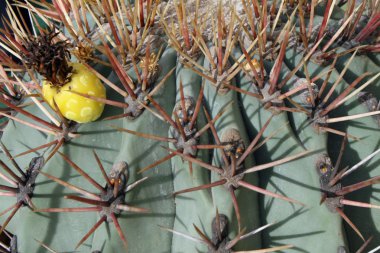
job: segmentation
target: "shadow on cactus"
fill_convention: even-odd
[[[121,229],[117,216],[123,211],[127,212],[144,213],[149,212],[147,209],[130,206],[125,201],[125,194],[147,179],[146,177],[131,184],[127,184],[129,177],[128,163],[122,162],[115,163],[110,171],[109,175],[106,174],[105,170],[96,153],[94,151],[94,155],[104,178],[106,182],[106,186],[102,186],[93,179],[77,165],[62,153],[59,153],[67,163],[69,163],[73,168],[96,188],[101,192],[99,193],[93,193],[63,181],[58,178],[40,171],[41,174],[58,183],[82,195],[83,196],[71,195],[64,196],[66,197],[64,198],[91,205],[88,207],[58,208],[35,209],[34,212],[99,212],[100,219],[96,223],[84,236],[77,244],[75,248],[76,249],[84,242],[85,242],[92,233],[94,233],[97,228],[105,222],[113,222],[116,230],[124,244],[125,250],[127,250],[128,246],[127,240]]]
[[[212,229],[212,239],[208,238],[196,225],[193,225],[195,230],[200,237],[201,238],[197,238],[171,229],[161,227],[162,229],[172,233],[176,236],[180,236],[185,239],[193,241],[198,244],[205,244],[208,249],[208,253],[236,253],[253,252],[274,252],[283,250],[288,249],[294,247],[291,245],[287,245],[270,248],[266,249],[262,249],[249,251],[233,251],[232,248],[240,241],[248,238],[271,226],[274,224],[269,224],[256,229],[248,233],[244,233],[245,228],[241,233],[231,240],[228,236],[229,232],[229,221],[227,216],[220,214],[216,210],[216,214],[213,220],[211,225]]]
[[[227,190],[229,192],[233,202],[240,232],[241,227],[240,220],[240,209],[234,192],[240,187],[243,187],[256,192],[287,201],[303,205],[303,204],[296,200],[266,190],[248,183],[243,180],[245,174],[263,170],[272,167],[277,164],[285,163],[306,155],[311,152],[306,151],[299,154],[282,159],[271,163],[259,165],[249,168],[244,168],[244,162],[248,155],[256,148],[262,133],[265,129],[265,126],[261,132],[250,144],[246,150],[245,145],[241,138],[238,130],[234,129],[227,129],[224,134],[220,139],[217,135],[213,136],[217,144],[225,147],[221,151],[223,159],[223,163],[222,167],[218,167],[211,165],[180,152],[170,149],[168,151],[177,155],[189,162],[195,163],[206,169],[219,175],[220,180],[208,184],[195,187],[174,192],[174,196],[185,193],[207,189],[223,185]],[[210,117],[206,111],[206,116],[211,124],[212,132],[216,133],[213,123],[210,121]],[[266,125],[268,125],[270,121],[268,121]]]
[[[364,237],[359,230],[343,212],[343,208],[345,205],[368,208],[380,209],[380,206],[372,204],[349,200],[345,199],[345,195],[380,182],[380,176],[376,177],[348,186],[342,186],[341,179],[345,177],[353,172],[368,161],[373,158],[376,154],[380,153],[380,149],[371,154],[359,163],[349,168],[345,168],[339,171],[339,168],[347,137],[346,135],[344,139],[343,139],[339,157],[334,166],[327,154],[320,157],[316,164],[316,168],[320,176],[321,191],[322,193],[321,203],[325,203],[328,208],[331,212],[337,212],[351,227],[362,240],[365,241]]]
[[[35,207],[32,201],[33,194],[35,186],[36,178],[40,172],[40,170],[44,165],[45,162],[43,157],[36,157],[31,160],[29,165],[25,172],[24,172],[13,158],[7,148],[2,144],[1,145],[3,151],[6,155],[12,162],[19,175],[18,175],[2,161],[0,159],[0,166],[7,172],[8,176],[0,172],[0,177],[7,182],[10,186],[4,185],[0,185],[0,191],[1,189],[0,196],[15,197],[16,203],[2,211],[0,214],[1,217],[9,212],[11,212],[6,219],[2,225],[0,231],[0,235],[3,233],[9,223],[12,219],[16,213],[21,207],[26,206],[33,210]]]

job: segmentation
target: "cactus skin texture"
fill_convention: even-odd
[[[209,0],[129,1],[125,0],[81,1],[52,0],[7,6],[7,20],[0,32],[0,101],[1,105],[0,200],[0,253],[77,252],[109,253],[182,252],[238,253],[247,252],[375,252],[380,243],[380,204],[377,185],[380,181],[380,2],[373,0],[279,1]],[[69,66],[80,63],[104,84],[106,95],[90,92],[72,95],[105,108],[103,114],[93,122],[65,118],[57,102],[43,96],[42,82],[48,82],[58,90],[77,72]],[[18,14],[19,8],[26,8],[34,18],[34,30],[27,29]]]

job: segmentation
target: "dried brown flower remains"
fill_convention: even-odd
[[[40,36],[26,39],[24,45],[28,53],[22,55],[22,56],[27,67],[36,71],[48,81],[57,86],[61,86],[70,81],[70,79],[72,68],[68,63],[68,59],[70,58],[69,46],[68,42],[55,39],[59,33],[55,32],[54,29],[50,29],[46,32],[41,34]]]

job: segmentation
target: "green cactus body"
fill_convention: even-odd
[[[375,120],[369,117],[365,117],[347,122],[333,124],[331,127],[348,133],[353,136],[362,139],[358,141],[349,137],[350,148],[345,150],[343,155],[341,167],[348,166],[352,166],[362,160],[377,149],[378,143],[378,138],[376,138],[378,130]],[[346,214],[364,236],[367,237],[376,233],[376,220],[366,223],[361,222],[363,215],[376,217],[376,210],[370,210],[365,208],[351,207],[348,206],[344,208]],[[342,106],[328,113],[330,118],[341,117],[345,115],[355,115],[368,112],[364,105],[361,105],[356,95]],[[353,78],[351,68],[356,69],[358,65],[364,67],[362,74],[365,69],[377,69],[374,65],[369,68],[370,61],[353,62],[347,73],[349,77],[344,76],[338,88],[338,94],[358,77]],[[348,176],[343,179],[343,185],[351,185],[370,178],[376,176],[376,172],[368,173],[372,169],[368,169],[367,166],[371,166],[369,162],[366,167],[361,168],[362,172],[359,178],[353,174]],[[370,200],[371,192],[371,187],[359,190],[348,195],[348,199],[364,202],[369,202],[375,204],[379,203],[375,200]],[[350,239],[349,243],[351,250],[357,250],[363,243],[362,239],[345,223],[345,231]],[[330,146],[339,147],[343,138],[330,133],[328,142]],[[311,76],[315,76],[323,70],[320,67],[310,62],[308,63],[308,69]],[[329,83],[333,84],[339,77],[343,70],[343,67],[336,67],[340,71],[332,70]],[[339,148],[328,149],[336,160],[338,156]],[[363,137],[363,131],[360,125],[366,125],[368,129]],[[336,97],[334,94],[330,101]],[[294,57],[297,63],[297,57]],[[297,116],[294,113],[293,117]]]
[[[209,229],[212,220],[212,216],[215,214],[212,197],[209,190],[202,190],[175,196],[176,212],[176,217],[174,223],[173,230],[197,237],[200,237],[195,231],[193,224],[200,228],[205,228]],[[209,172],[196,163],[191,163],[191,172],[189,162],[180,157],[173,157],[172,161],[174,192],[175,192],[209,183]],[[200,94],[201,86],[201,77],[185,67],[178,62],[176,75],[177,91],[177,98],[176,96],[177,105],[180,105],[181,98],[180,91],[180,81],[183,85],[183,91],[185,98],[193,98],[193,111],[196,102]],[[172,242],[172,252],[194,252],[198,250],[203,252],[207,250],[206,245],[189,240],[185,240],[179,236],[173,235]],[[200,110],[195,125],[194,129],[199,130],[206,124],[206,120],[202,110]],[[195,158],[209,163],[209,150],[197,150]],[[209,139],[207,134],[202,134],[198,139],[197,144],[209,144]],[[175,144],[170,143],[169,148],[176,150]],[[173,137],[173,129],[169,129],[169,137]],[[198,60],[198,64],[203,64],[203,57]]]
[[[79,213],[51,214],[31,212],[28,207],[22,207],[19,212],[9,225],[9,229],[17,233],[19,252],[44,252],[38,242],[30,243],[30,239],[36,239],[54,245],[57,250],[65,250],[68,246],[73,249],[78,241],[91,227],[96,220],[95,213]],[[63,153],[70,156],[71,159],[95,178],[99,179],[101,176],[96,164],[93,159],[92,149],[101,149],[105,155],[111,156],[115,156],[120,145],[120,138],[113,132],[102,132],[107,123],[101,124],[88,124],[81,126],[80,132],[85,133],[89,130],[90,134],[85,134],[76,140],[73,140],[62,149]],[[73,192],[66,189],[62,186],[54,183],[42,175],[39,175],[36,182],[35,195],[32,199],[33,204],[39,208],[52,208],[73,207],[74,203],[72,201],[61,198],[49,198],[48,196],[62,196]],[[30,129],[18,124],[14,127],[9,123],[7,134],[3,136],[2,140],[5,146],[15,155],[14,151],[19,150],[24,150],[26,145],[33,147],[46,143],[51,140],[38,133],[31,135]],[[44,167],[44,172],[50,174],[74,185],[80,185],[91,192],[93,186],[82,180],[79,174],[74,171],[60,156],[54,156]],[[31,154],[15,159],[23,167],[27,167],[30,161],[37,154]],[[4,206],[15,204],[15,200],[13,197],[8,203],[4,203]],[[7,160],[2,153],[2,161]],[[67,233],[65,229],[69,229],[72,233]],[[106,146],[98,145],[102,143],[107,143]],[[19,133],[27,134],[27,136],[23,136]],[[30,141],[30,143],[24,142],[26,140]],[[117,125],[118,121],[113,123]],[[72,217],[78,217],[78,220]],[[17,133],[13,133],[16,129]]]
[[[171,237],[167,234],[163,233],[157,225],[165,227],[172,227],[175,210],[173,200],[169,197],[173,190],[172,176],[170,163],[166,162],[145,173],[138,174],[138,171],[167,155],[165,150],[160,146],[167,146],[167,143],[160,143],[125,133],[122,140],[123,145],[120,147],[118,155],[114,156],[116,161],[124,161],[129,164],[130,178],[131,183],[147,175],[148,178],[141,187],[137,188],[130,195],[126,195],[127,199],[132,205],[148,209],[151,213],[142,214],[142,217],[127,213],[121,215],[119,222],[129,243],[128,248],[130,252],[152,252],[157,250],[157,244],[162,252],[170,251],[171,245]],[[140,116],[133,120],[123,119],[123,128],[149,134],[166,136],[168,131],[168,124],[164,123],[152,114],[144,111]],[[122,242],[117,234],[116,230],[111,228],[110,230],[105,227],[95,233],[92,250],[100,250],[103,252],[116,252],[123,248]],[[174,104],[174,77],[171,76],[164,87],[154,98],[163,106],[164,111],[171,111]],[[157,81],[158,83],[175,65],[176,59],[176,55],[173,50],[169,49],[164,52],[160,61],[161,73]],[[143,142],[144,144],[136,146],[136,142]],[[134,243],[137,242],[142,242],[145,240],[150,243]],[[143,220],[145,225],[140,222]]]
[[[238,130],[246,148],[249,144],[248,136],[238,106],[239,104],[236,93],[229,91],[225,95],[220,95],[213,84],[206,80],[206,84],[204,93],[210,112],[212,118],[214,118],[218,112],[232,102],[232,104],[216,123],[215,126],[217,133],[220,138],[229,131],[234,129]],[[259,219],[258,202],[257,193],[246,189],[240,186],[235,192],[236,197],[240,207],[244,206],[244,212],[241,210],[241,224],[248,232],[260,226]],[[230,226],[230,238],[234,238],[238,234],[237,226],[236,215],[232,201],[227,189],[223,186],[220,186],[212,188],[212,194],[214,205],[218,210],[220,214],[226,215],[232,224]],[[260,235],[255,235],[254,237],[240,242],[237,246],[242,250],[246,250],[260,248]],[[212,164],[218,167],[223,166],[224,163],[219,150],[215,150],[213,156]],[[245,174],[243,179],[244,181],[257,186],[258,180],[256,174]],[[253,161],[252,156],[248,156],[243,163],[246,169],[253,166]],[[211,183],[220,180],[220,176],[213,172],[211,174]],[[209,64],[206,60],[204,65],[207,69]]]
[[[361,139],[357,141],[350,139],[343,157],[342,167],[347,166],[352,167],[377,150],[380,142],[379,135],[379,131],[380,127],[375,117],[370,117],[362,118],[350,121],[345,124],[340,123],[336,124],[338,129],[346,131],[352,135]],[[379,210],[346,206],[345,211],[364,236],[372,235],[376,237],[379,232]],[[356,56],[354,62],[350,65],[346,74],[344,77],[345,83],[350,83],[367,71],[374,73],[366,79],[368,80],[378,73],[380,68],[366,57],[362,56]],[[344,179],[344,184],[349,185],[378,176],[379,172],[378,160],[376,157],[364,164],[356,171]],[[361,103],[358,95],[346,102],[347,106],[338,109],[333,115],[355,115],[369,112],[365,104]],[[370,203],[375,205],[379,205],[379,200],[373,195],[378,187],[374,186],[359,190],[350,194],[348,199],[352,200]],[[351,239],[349,243],[351,250],[357,249],[362,245],[362,241],[359,237],[355,236],[355,232],[351,230],[347,226],[346,232]],[[378,98],[380,94],[379,89],[379,81],[375,82],[366,87],[366,91],[371,93]],[[340,141],[332,135],[331,142],[333,146]],[[345,66],[339,64],[336,68],[340,73]],[[367,221],[363,223],[363,217],[370,217]],[[372,248],[376,246],[376,243],[371,243]],[[348,58],[352,55],[348,55],[344,58]],[[363,126],[367,129],[363,132]]]
[[[358,163],[369,155],[376,151],[379,147],[379,140],[378,135],[379,129],[377,124],[373,118],[369,117],[355,120],[346,124],[347,130],[351,134],[360,138],[360,141],[350,141],[350,146],[345,151],[343,158],[344,164],[341,166],[352,166]],[[364,236],[373,235],[375,236],[379,230],[379,210],[356,207],[350,207],[345,207],[345,212],[362,233]],[[349,185],[378,176],[378,161],[374,158],[360,167],[357,171],[346,177],[343,181],[345,185]],[[349,199],[378,205],[380,201],[374,196],[377,186],[373,187],[368,187],[349,194]],[[368,112],[368,109],[358,103],[357,98],[352,98],[354,99],[350,104],[351,108],[344,112],[350,115]],[[351,231],[348,226],[346,229],[348,235],[351,239],[349,243],[352,250],[359,248],[362,244],[362,240],[356,236],[354,231]],[[368,128],[363,136],[362,126],[365,124]],[[363,217],[367,217],[371,218],[367,222],[363,222]],[[334,144],[338,141],[332,140]],[[370,245],[377,246],[372,244]]]
[[[264,232],[264,245],[282,244],[282,238],[287,237],[286,242],[297,246],[294,250],[303,250],[309,252],[334,252],[340,245],[344,245],[341,228],[341,222],[339,216],[329,212],[326,207],[318,205],[322,195],[319,190],[319,177],[314,165],[319,155],[327,152],[326,135],[318,136],[310,126],[305,127],[306,117],[301,113],[294,113],[294,126],[290,123],[286,112],[274,115],[264,133],[263,138],[275,133],[274,138],[269,139],[264,146],[255,152],[255,158],[260,165],[303,152],[306,149],[312,151],[312,154],[287,163],[275,166],[271,170],[260,171],[260,185],[266,189],[297,200],[303,203],[305,207],[295,205],[282,200],[264,196],[261,205],[262,214],[261,218],[268,222],[275,222],[279,224],[268,231]],[[261,129],[272,114],[269,110],[264,108],[260,101],[247,95],[241,95],[242,102],[248,127],[251,133],[256,132]],[[241,88],[247,90],[252,83],[246,78],[239,80]],[[293,235],[288,231],[292,231]]]

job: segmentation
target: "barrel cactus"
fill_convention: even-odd
[[[0,252],[219,252],[374,252],[380,248],[380,203],[376,184],[380,182],[379,152],[380,104],[378,98],[380,94],[380,2],[374,0],[360,1],[350,0],[300,1],[192,0],[145,1],[113,0],[53,0],[8,4],[0,36],[1,114],[0,193]],[[27,26],[28,18],[19,15],[21,9],[28,10],[32,26]]]

